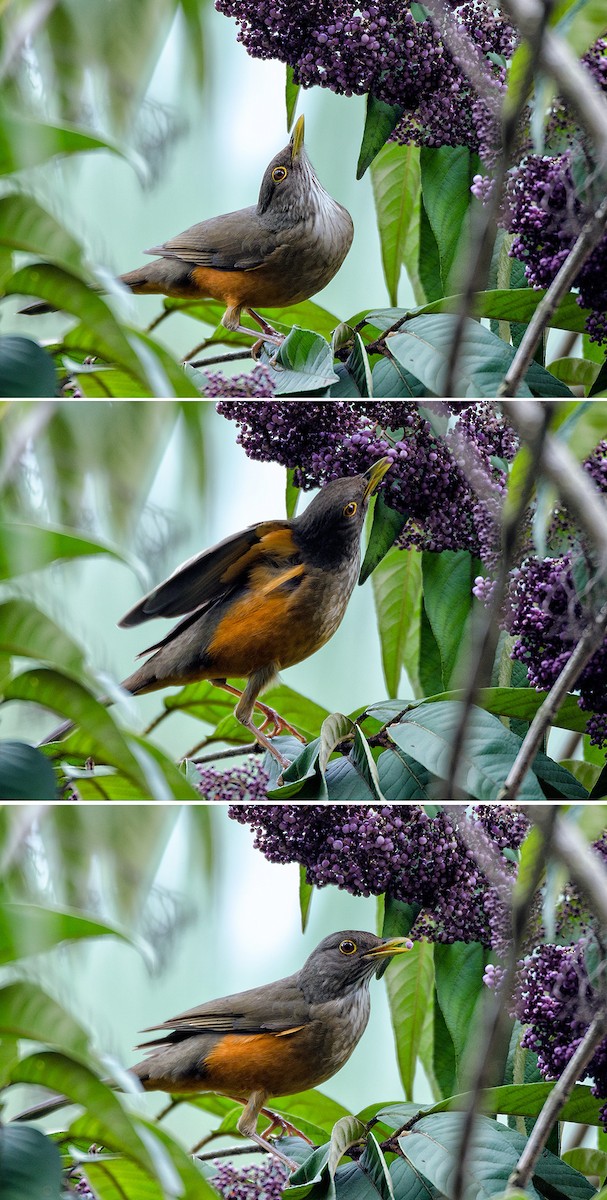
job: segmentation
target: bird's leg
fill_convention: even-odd
[[[247,308],[247,312],[260,327],[264,336],[264,340],[270,341],[279,346],[280,346],[285,339],[285,335],[281,334],[272,327],[261,315],[251,308]]]
[[[265,1107],[261,1109],[261,1113],[271,1119],[271,1123],[263,1132],[263,1137],[267,1139],[274,1130],[278,1128],[288,1135],[298,1137],[305,1141],[313,1147],[315,1143],[308,1138],[304,1133],[278,1113]]]
[[[235,710],[236,719],[252,732],[258,741],[280,762],[283,767],[290,765],[288,761],[271,745],[270,736],[277,736],[286,730],[305,745],[305,739],[302,734],[286,721],[273,709],[259,700],[256,694],[259,685],[257,678],[253,677],[243,693],[223,680],[213,680],[213,684],[240,698]],[[264,721],[261,727],[256,727],[252,719],[252,713],[256,706],[264,715]],[[271,735],[267,735],[263,732],[269,723],[274,727]]]
[[[263,1110],[263,1104],[267,1097],[267,1093],[263,1091],[253,1091],[250,1096],[237,1123],[237,1128],[242,1135],[252,1140],[263,1149],[276,1157],[291,1170],[297,1169],[298,1164],[281,1153],[272,1142],[267,1141],[265,1137],[257,1134],[256,1129],[258,1116]]]

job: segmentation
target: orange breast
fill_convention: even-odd
[[[308,1027],[291,1033],[281,1034],[229,1035],[222,1038],[211,1051],[204,1063],[204,1082],[207,1089],[238,1096],[262,1089],[272,1096],[303,1090],[314,1086],[326,1077],[323,1070],[325,1063],[324,1056],[312,1054]]]

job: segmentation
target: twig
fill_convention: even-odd
[[[585,224],[574,245],[547,291],[537,307],[528,325],[510,366],[497,392],[498,397],[505,396],[514,396],[532,361],[536,347],[559,303],[569,291],[584,264],[602,237],[607,223],[607,199],[605,199]]]
[[[533,1171],[560,1111],[569,1097],[575,1085],[593,1056],[596,1049],[607,1033],[607,1011],[604,1007],[594,1018],[582,1040],[555,1085],[544,1105],[535,1123],[524,1150],[508,1181],[508,1187],[524,1190],[532,1177]]]
[[[456,1176],[454,1180],[451,1200],[461,1200],[465,1193],[468,1158],[471,1150],[472,1135],[480,1093],[490,1084],[494,1063],[507,1038],[509,1022],[508,1014],[509,1000],[513,990],[515,971],[526,931],[527,923],[551,844],[553,827],[558,811],[555,807],[543,811],[541,831],[544,841],[542,853],[538,854],[523,894],[518,897],[513,907],[513,934],[507,966],[500,986],[487,1001],[484,1024],[477,1042],[476,1062],[470,1094],[470,1101],[464,1115]]]
[[[603,640],[607,631],[607,604],[605,604],[592,624],[587,628],[566,664],[535,715],[498,798],[499,802],[511,801],[515,799],[525,776],[532,763],[546,733],[567,694],[574,686],[585,666]]]
[[[603,498],[571,452],[563,442],[549,434],[544,437],[541,466],[543,471],[554,484],[563,502],[573,514],[595,544],[600,571],[607,569],[607,514]],[[545,402],[535,401],[518,401],[508,406],[509,419],[525,441],[530,440],[544,421]]]
[[[260,1153],[267,1154],[270,1150],[252,1143],[241,1147],[229,1148],[205,1154],[197,1154],[196,1157],[199,1161],[208,1161],[219,1158],[238,1156],[254,1153]]]
[[[259,743],[255,742],[235,747],[231,747],[221,751],[205,756],[194,758],[187,754],[182,757],[187,758],[197,764],[203,764],[242,755],[254,754],[263,752],[263,748]],[[192,753],[196,753],[196,747],[194,747]],[[208,744],[203,742],[201,745]]]
[[[244,349],[220,355],[193,361],[186,360],[190,367],[197,368],[219,363],[235,361],[246,359],[251,357],[251,349]]]
[[[453,737],[446,786],[446,799],[457,799],[457,769],[465,742],[472,707],[479,689],[490,672],[498,639],[497,626],[514,554],[519,529],[530,501],[542,454],[551,407],[548,403],[539,408],[538,419],[527,432],[526,440],[530,450],[528,471],[521,487],[516,507],[502,529],[502,553],[500,557],[498,574],[492,592],[490,604],[479,612],[471,637],[475,658],[466,680],[460,717]],[[507,412],[511,419],[512,404]]]
[[[166,709],[152,720],[144,730],[142,736],[146,737],[162,723],[170,714],[174,710]]]
[[[146,328],[146,333],[151,333],[164,321],[175,312],[179,311],[181,310],[168,308],[162,311]]]

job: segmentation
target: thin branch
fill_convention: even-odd
[[[191,752],[182,757],[187,758],[197,764],[205,764],[242,755],[254,754],[263,752],[263,748],[259,743],[254,742],[216,752],[209,755],[196,758],[190,756],[196,753],[197,747],[194,747]],[[201,747],[209,742],[199,743]]]
[[[513,907],[513,932],[508,961],[500,987],[486,1001],[485,1018],[476,1043],[477,1050],[469,1103],[463,1118],[461,1139],[457,1170],[453,1185],[452,1200],[461,1200],[465,1194],[468,1161],[472,1144],[472,1135],[480,1094],[490,1084],[495,1061],[507,1042],[509,1025],[508,1011],[510,998],[513,990],[516,966],[524,940],[527,925],[547,857],[550,851],[554,824],[558,813],[557,808],[549,808],[542,811],[542,824],[540,828],[544,841],[542,853],[537,855],[523,893],[516,898]]]
[[[198,1161],[210,1161],[216,1158],[221,1158],[248,1155],[252,1153],[259,1153],[266,1154],[270,1151],[253,1143],[241,1147],[229,1148],[205,1154],[197,1154],[196,1157]]]
[[[535,1123],[524,1150],[508,1181],[508,1186],[524,1190],[530,1181],[536,1164],[543,1150],[560,1111],[567,1101],[575,1085],[593,1056],[597,1047],[607,1034],[607,1009],[602,1009],[595,1017],[562,1074],[556,1082]]]
[[[607,222],[607,199],[605,199],[597,210],[586,222],[573,247],[544,296],[536,308],[510,366],[497,392],[498,397],[505,396],[514,396],[532,361],[537,345],[560,302],[568,293],[584,264],[603,236]]]
[[[547,732],[568,693],[574,686],[584,668],[607,634],[607,604],[605,604],[592,624],[587,628],[566,664],[535,715],[498,798],[498,802],[513,801],[517,796],[524,778],[531,766]]]
[[[243,360],[251,357],[251,349],[242,349],[244,350],[233,351],[225,354],[197,360],[193,361],[186,360],[189,366],[194,368],[198,368],[219,363]],[[254,335],[252,330],[252,337]]]
[[[144,730],[142,736],[146,737],[160,725],[174,710],[166,709],[152,720]]]
[[[175,312],[176,312],[181,310],[166,308],[146,327],[146,333],[151,333],[164,321]]]
[[[555,486],[563,502],[576,518],[581,527],[585,529],[596,548],[600,572],[607,570],[607,513],[604,500],[587,474],[563,442],[548,434],[543,441],[541,468]],[[518,401],[508,406],[509,419],[524,440],[529,441],[538,430],[544,420],[545,402],[535,401]]]
[[[471,636],[475,656],[465,684],[461,713],[452,742],[446,786],[446,799],[456,799],[458,794],[457,783],[457,769],[464,746],[472,708],[478,691],[490,673],[498,639],[498,621],[514,556],[519,531],[530,501],[542,456],[551,406],[543,403],[540,408],[537,420],[529,430],[526,438],[530,451],[528,469],[520,490],[516,507],[502,528],[502,552],[500,557],[498,574],[493,589],[489,605],[478,612]],[[508,416],[510,420],[513,406],[509,406]]]

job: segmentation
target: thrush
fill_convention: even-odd
[[[243,308],[261,328],[264,339],[280,344],[282,338],[256,310],[260,307],[287,307],[308,299],[327,285],[344,262],[353,238],[353,224],[349,213],[321,186],[304,148],[304,118],[300,115],[287,146],[274,157],[264,172],[257,204],[203,221],[144,253],[158,256],[150,263],[118,277],[131,292],[160,294],[190,300],[213,298],[227,306],[221,320],[226,329],[256,336],[240,322]],[[33,304],[23,311],[31,315],[53,310],[48,304]]]
[[[321,648],[339,627],[360,571],[360,537],[369,501],[392,462],[384,457],[361,475],[333,480],[323,487],[299,518],[259,522],[229,537],[185,563],[138,602],[119,622],[120,627],[132,627],[156,617],[182,618],[167,635],[141,653],[152,656],[122,682],[122,688],[136,696],[166,687],[206,680],[238,697],[234,716],[284,768],[290,764],[270,739],[286,731],[305,743],[303,736],[273,709],[259,700],[260,693],[274,681],[279,671],[300,662]],[[231,678],[247,680],[243,691],[227,682]],[[256,707],[265,718],[259,728],[252,717]],[[71,726],[63,726],[45,741],[49,741],[67,731]]]
[[[267,1139],[274,1127],[288,1124],[265,1107],[268,1099],[317,1087],[338,1072],[350,1056],[367,1026],[370,1008],[369,982],[386,960],[412,949],[412,942],[403,937],[381,938],[368,932],[347,930],[331,934],[322,940],[297,972],[280,980],[197,1006],[144,1032],[164,1031],[160,1037],[136,1047],[147,1051],[147,1057],[130,1069],[146,1092],[158,1090],[180,1095],[216,1092],[230,1097],[245,1105],[237,1124],[239,1132],[292,1167],[296,1166]],[[19,1115],[22,1120],[47,1113],[66,1101],[63,1096]],[[266,1111],[272,1123],[263,1136],[257,1133],[257,1119]]]

